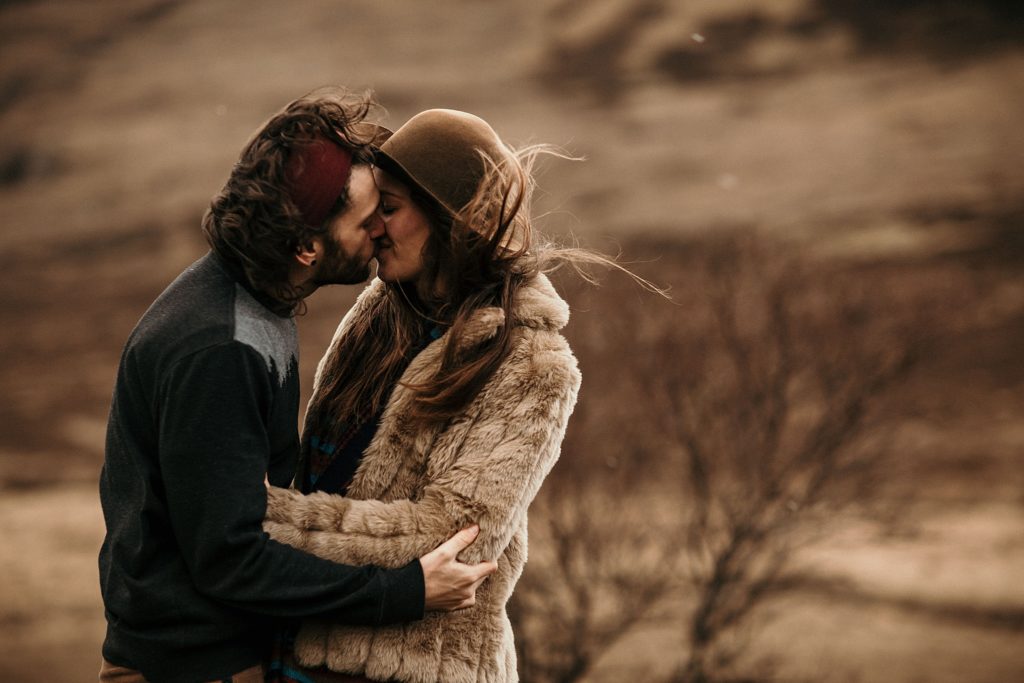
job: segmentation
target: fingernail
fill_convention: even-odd
[[[479,533],[479,527],[478,525],[474,525],[470,527],[470,531],[474,537],[475,536]]]

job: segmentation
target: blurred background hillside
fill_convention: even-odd
[[[0,469],[0,681],[94,681],[104,625],[95,562],[103,531],[96,489],[109,399],[121,346],[148,304],[179,271],[205,251],[198,222],[252,131],[288,101],[324,83],[374,91],[392,128],[424,108],[449,107],[481,114],[511,143],[552,142],[585,161],[545,161],[540,174],[540,227],[555,237],[612,252],[672,293],[670,304],[611,274],[597,290],[560,276],[574,313],[568,330],[585,382],[561,458],[531,513],[531,560],[512,605],[524,681],[866,681],[1004,682],[1024,680],[1024,38],[1024,7],[1016,0],[581,0],[285,3],[230,0],[10,0],[0,3]],[[303,387],[357,288],[334,288],[313,295],[301,327]]]

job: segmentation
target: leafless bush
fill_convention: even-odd
[[[885,400],[916,364],[935,329],[935,303],[945,296],[930,282],[896,282],[889,274],[805,255],[743,236],[717,242],[669,248],[643,273],[658,282],[673,282],[674,305],[619,287],[574,295],[573,343],[584,371],[584,389],[558,465],[531,516],[531,561],[511,606],[525,682],[576,681],[635,623],[665,616],[661,607],[672,600],[675,623],[685,622],[685,661],[672,678],[680,683],[726,679],[739,673],[737,633],[762,601],[792,587],[788,575],[796,548],[827,530],[828,518],[850,508],[872,515],[891,474],[891,428],[900,421]]]
[[[820,528],[823,517],[869,500],[885,478],[887,449],[878,428],[884,421],[875,409],[884,392],[905,377],[921,353],[928,324],[922,324],[922,311],[899,305],[895,294],[859,274],[835,272],[747,239],[737,239],[710,250],[701,266],[706,279],[695,308],[700,324],[683,325],[668,319],[652,340],[652,351],[635,364],[637,376],[651,391],[653,429],[671,438],[683,464],[684,567],[697,601],[688,620],[688,657],[674,680],[699,683],[727,673],[735,658],[722,637],[744,621],[758,604],[777,590],[798,544]]]

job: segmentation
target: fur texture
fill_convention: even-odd
[[[497,558],[499,569],[480,586],[475,607],[452,613],[428,612],[423,620],[410,624],[377,628],[359,628],[321,622],[305,622],[296,641],[296,657],[307,666],[327,665],[331,670],[411,683],[504,683],[518,681],[512,631],[504,608],[527,558],[527,508],[556,460],[581,381],[576,361],[559,330],[568,321],[568,307],[543,275],[522,287],[515,309],[513,350],[463,415],[440,428],[421,429],[405,418],[412,394],[399,383],[390,399],[377,432],[345,497],[320,493],[304,496],[293,490],[270,488],[265,528],[273,538],[328,559],[349,564],[400,567],[434,549],[461,528],[475,522],[481,526],[477,540],[459,556],[468,563]],[[505,317],[500,308],[480,309],[459,344],[475,344],[495,334]],[[384,296],[383,283],[374,281],[341,323],[331,346],[318,368],[314,394],[326,363],[331,363],[338,337],[353,318],[364,313],[374,298]],[[429,376],[439,366],[444,338],[432,343],[414,359],[402,379],[414,383]]]

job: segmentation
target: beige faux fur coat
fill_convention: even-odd
[[[400,567],[432,550],[460,529],[474,522],[480,524],[479,538],[459,556],[467,562],[498,559],[498,570],[480,586],[475,607],[452,613],[429,612],[421,622],[368,629],[314,621],[305,622],[296,641],[296,658],[302,663],[387,681],[392,679],[414,683],[502,683],[518,681],[512,631],[504,608],[527,558],[527,509],[557,457],[581,380],[576,361],[560,331],[568,319],[569,310],[545,276],[538,276],[521,289],[514,309],[515,323],[512,351],[464,414],[441,428],[420,429],[406,419],[411,393],[400,384],[394,389],[377,431],[344,498],[317,492],[306,497],[293,490],[270,488],[266,528],[273,538],[329,559],[348,564]],[[485,308],[475,314],[460,344],[475,344],[494,335],[505,318],[501,308]],[[441,337],[416,356],[402,377],[403,382],[417,383],[432,375],[439,365],[445,337]],[[366,311],[370,302],[385,295],[379,279],[367,288],[340,325],[328,353],[318,368],[315,393],[325,364],[349,322]]]

